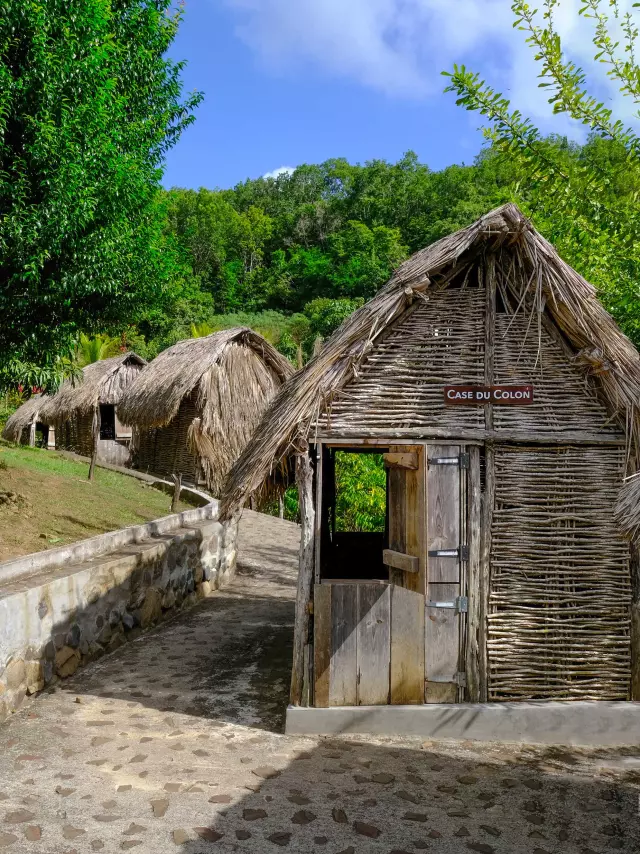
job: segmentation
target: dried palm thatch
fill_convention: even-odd
[[[118,405],[125,390],[147,362],[132,351],[120,355],[90,364],[83,369],[80,381],[71,379],[64,382],[60,390],[47,401],[40,413],[41,419],[47,423],[60,425],[74,416],[86,415],[91,412],[100,404]]]
[[[47,399],[46,395],[38,394],[34,394],[13,413],[7,421],[3,431],[2,436],[5,440],[17,443],[21,441],[23,431],[34,423],[40,421],[40,411]]]
[[[637,472],[626,480],[619,493],[615,511],[616,521],[625,533],[640,547],[640,472]]]
[[[528,312],[526,328],[540,331],[546,314],[561,331],[584,372],[597,377],[603,401],[625,431],[631,447],[640,448],[640,355],[598,300],[595,289],[560,257],[552,245],[543,238],[515,205],[509,203],[485,215],[475,223],[423,249],[402,264],[377,295],[342,324],[315,358],[284,386],[259,425],[251,443],[233,467],[222,497],[222,512],[226,515],[241,506],[284,455],[303,450],[320,415],[330,409],[332,400],[358,372],[359,368],[386,329],[417,300],[429,300],[429,293],[466,278],[479,265],[486,274],[496,275],[500,296],[513,307],[513,314]]]
[[[190,420],[185,438],[190,452],[199,458],[208,488],[215,494],[219,493],[230,468],[245,447],[269,403],[281,386],[293,373],[293,367],[279,352],[260,335],[245,327],[237,327],[203,337],[182,341],[160,354],[142,373],[129,389],[119,405],[119,417],[138,431],[138,443],[146,441],[140,432],[170,426],[185,403],[183,411],[193,406],[194,415]]]

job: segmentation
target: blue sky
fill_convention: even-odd
[[[168,156],[164,186],[223,187],[285,167],[343,156],[354,162],[377,158],[396,160],[410,148],[435,170],[451,163],[471,162],[481,145],[480,118],[456,107],[453,96],[442,91],[446,82],[439,72],[457,62],[466,62],[543,125],[561,131],[564,126],[550,123],[548,108],[536,83],[534,63],[521,35],[512,29],[511,0],[187,0],[184,22],[171,52],[173,57],[186,59],[185,88],[202,90],[206,94],[195,121]],[[582,23],[576,24],[577,0],[563,0],[558,23],[568,46],[580,57],[590,44]]]

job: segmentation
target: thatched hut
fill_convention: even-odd
[[[630,623],[634,603],[629,543],[614,520],[614,507],[625,473],[639,468],[640,355],[599,302],[593,287],[571,268],[513,204],[507,204],[414,255],[397,270],[388,284],[340,327],[316,357],[284,386],[230,474],[222,499],[222,514],[237,510],[285,454],[298,454],[302,533],[291,703],[330,706],[565,700],[640,700],[640,620]],[[387,473],[386,525],[370,531],[349,531],[336,524],[336,468],[343,453],[378,453]]]
[[[43,422],[40,416],[40,411],[47,399],[45,395],[35,393],[14,412],[6,422],[2,435],[5,440],[33,447],[37,445],[41,447],[50,449],[55,447],[55,427]]]
[[[218,494],[229,470],[244,448],[267,406],[282,384],[293,372],[292,364],[260,335],[247,328],[238,327],[197,338],[182,341],[161,353],[141,374],[120,403],[121,414],[135,430],[135,468],[160,475],[181,475],[185,481],[204,486],[214,494]]]
[[[131,351],[114,357],[91,363],[83,369],[80,379],[70,379],[64,382],[59,391],[43,404],[39,417],[56,426],[56,447],[87,456],[94,456],[101,461],[118,465],[126,465],[130,462],[132,430],[120,416],[119,409],[122,396],[146,364],[145,360]]]

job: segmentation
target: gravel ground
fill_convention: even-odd
[[[211,852],[325,852],[329,854],[399,854],[423,851],[510,854],[556,852],[640,852],[640,751],[588,750],[392,739],[286,737],[282,732],[288,691],[298,530],[296,525],[246,512],[241,528],[241,566],[233,584],[193,609],[93,665],[56,690],[36,698],[0,728],[0,850],[49,854],[134,851],[138,854],[207,854]]]

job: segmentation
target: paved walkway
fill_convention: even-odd
[[[136,854],[207,854],[211,852],[325,852],[329,854],[399,854],[423,851],[511,854],[639,851],[640,752],[603,752],[464,744],[458,746],[397,739],[310,739],[285,737],[282,733],[287,696],[298,532],[295,525],[247,513],[241,529],[241,570],[233,585],[190,611],[90,667],[56,691],[40,696],[0,728],[0,851],[75,854],[136,850]]]

